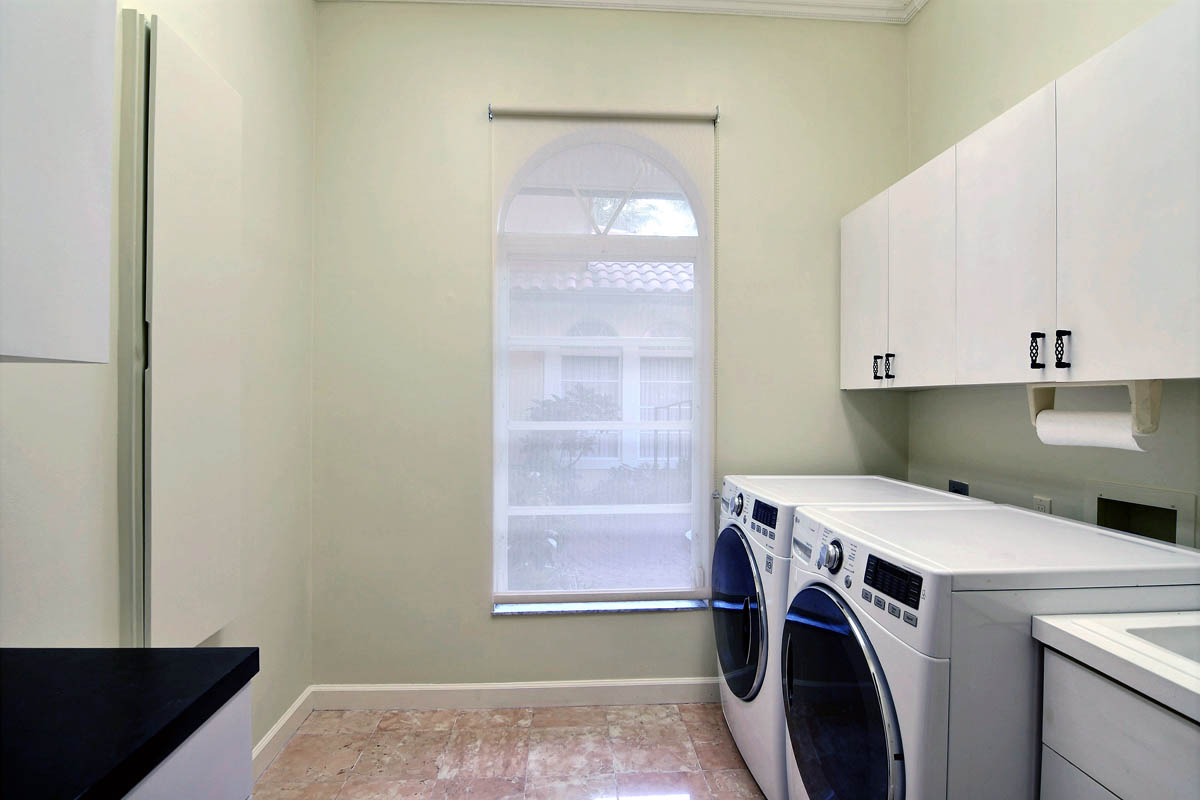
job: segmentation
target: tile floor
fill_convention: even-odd
[[[762,796],[737,751],[717,704],[526,708],[478,710],[313,711],[257,782],[254,800],[452,800],[457,797],[478,800],[655,800],[743,800]]]

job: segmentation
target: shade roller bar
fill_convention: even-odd
[[[488,104],[488,120],[498,117],[525,118],[629,120],[652,121],[690,121],[715,123],[719,121],[719,106],[702,110],[654,111],[554,108],[508,106]]]

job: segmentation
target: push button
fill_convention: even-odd
[[[909,612],[905,611],[903,615],[903,620],[908,624],[914,627],[916,627],[918,623],[918,620],[916,615]]]
[[[881,609],[886,609],[886,604],[882,596],[877,595],[874,600],[875,606]]]
[[[889,614],[897,618],[901,618],[901,609],[897,605],[889,603],[887,609]]]
[[[861,592],[862,599],[867,602],[872,602],[872,594],[868,589],[863,589]]]

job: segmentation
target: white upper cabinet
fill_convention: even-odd
[[[1055,323],[1055,88],[1052,83],[957,144],[957,382],[973,384],[1054,381],[1053,350]],[[1037,344],[1039,369],[1031,369],[1031,340]]]
[[[1058,370],[1072,380],[1194,377],[1200,375],[1200,47],[1200,0],[1184,0],[1060,79],[1057,84],[1058,243],[1057,262],[1057,327],[1072,331],[1065,341],[1069,369]]]
[[[882,357],[887,348],[888,329],[888,192],[885,191],[843,218],[841,225],[841,385],[848,389],[869,388],[884,384]],[[878,366],[879,381],[875,379],[874,366]]]
[[[889,265],[888,360],[894,380],[885,381],[890,386],[907,387],[955,383],[955,151],[951,148],[899,181],[889,190]]]
[[[115,0],[0,0],[0,356],[103,363],[109,360],[112,271],[114,99],[117,6]]]
[[[842,388],[932,386],[962,384],[1119,381],[1200,377],[1200,0],[1183,0],[892,186],[886,193],[887,258],[877,258],[879,198],[843,219]],[[874,382],[861,367],[880,346],[884,342],[888,380]],[[869,253],[870,268],[885,271],[886,313],[877,309],[877,287],[863,288]]]

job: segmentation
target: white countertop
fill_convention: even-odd
[[[1200,610],[1192,611],[1109,614],[1046,615],[1033,617],[1033,636],[1047,646],[1144,695],[1200,724],[1200,662],[1194,657],[1200,649]]]

